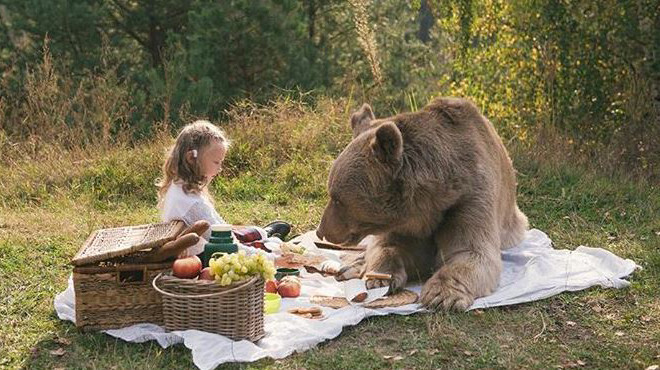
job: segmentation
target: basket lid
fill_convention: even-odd
[[[174,239],[183,231],[185,224],[183,221],[176,220],[174,221],[141,225],[102,229],[96,231],[91,234],[71,261],[73,265],[78,266],[96,263],[112,258],[126,256],[137,251],[158,247]]]

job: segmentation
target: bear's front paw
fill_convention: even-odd
[[[403,288],[406,284],[407,280],[407,276],[404,270],[391,274],[391,279],[366,279],[366,285],[367,289],[371,289],[389,286],[390,288],[388,292],[391,294],[396,292]]]
[[[342,266],[335,277],[336,281],[341,281],[353,279],[357,278],[361,278],[363,274],[364,263],[359,261],[349,265]]]
[[[436,273],[423,285],[421,295],[421,301],[422,305],[431,310],[448,310],[465,311],[471,306],[474,301],[474,297],[467,289],[464,284],[455,278],[441,273]]]

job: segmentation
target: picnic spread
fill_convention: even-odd
[[[367,289],[362,278],[338,282],[334,277],[343,256],[360,252],[360,247],[343,247],[319,241],[313,230],[286,243],[278,239],[265,241],[264,246],[276,253],[293,254],[305,268],[271,271],[260,255],[249,256],[239,253],[223,253],[203,256],[212,274],[205,276],[200,263],[194,279],[180,277],[188,266],[174,266],[172,259],[160,260],[163,252],[194,240],[180,241],[188,230],[182,222],[174,222],[99,230],[91,235],[71,262],[75,265],[66,290],[56,295],[54,303],[58,318],[72,322],[83,330],[101,330],[110,335],[129,342],[157,341],[163,348],[180,343],[191,349],[193,361],[199,369],[211,369],[225,362],[251,362],[267,357],[277,359],[309,349],[340,334],[344,326],[355,325],[367,317],[394,314],[406,315],[426,311],[418,302],[422,283],[414,282],[395,294],[387,295],[388,287]],[[554,249],[548,235],[532,228],[518,246],[501,252],[503,268],[499,285],[494,294],[476,299],[468,310],[518,304],[542,299],[567,291],[577,291],[593,286],[622,289],[630,284],[626,279],[638,266],[633,261],[621,258],[603,249],[580,246],[573,250]],[[232,251],[229,228],[214,226],[209,244],[220,251]],[[368,278],[387,279],[387,274],[376,273]]]

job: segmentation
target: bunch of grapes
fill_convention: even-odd
[[[273,262],[269,260],[260,254],[255,254],[250,256],[246,256],[245,252],[241,250],[237,253],[229,254],[225,254],[217,253],[210,259],[209,264],[211,271],[215,277],[215,281],[222,286],[226,286],[238,281],[244,280],[250,277],[260,275],[265,280],[273,280],[275,273],[275,268]]]

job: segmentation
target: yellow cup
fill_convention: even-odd
[[[264,297],[265,307],[265,313],[268,314],[276,313],[279,311],[281,303],[281,297],[279,294],[275,293],[270,293],[266,292]]]

